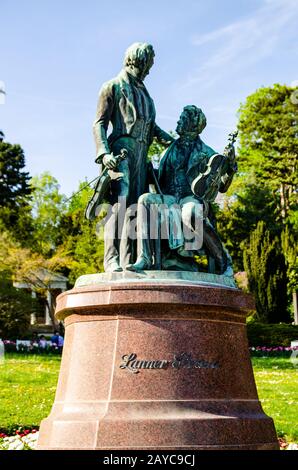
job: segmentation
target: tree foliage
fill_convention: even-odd
[[[239,112],[239,130],[240,144],[239,155],[240,171],[249,174],[253,169],[259,183],[269,184],[273,193],[278,196],[278,222],[282,222],[291,217],[297,209],[298,169],[298,106],[292,99],[293,89],[284,85],[276,84],[274,86],[261,88],[247,98],[245,103],[241,105]]]
[[[31,209],[29,205],[29,199],[31,192],[29,181],[30,177],[28,172],[24,171],[25,165],[25,158],[24,153],[20,145],[14,145],[4,141],[4,135],[1,131],[0,136],[0,229],[13,230],[17,237],[27,243],[33,232],[31,213]]]
[[[52,255],[57,247],[57,241],[59,237],[59,228],[61,219],[65,210],[65,196],[59,192],[60,186],[56,178],[55,178],[47,172],[41,174],[30,179],[30,184],[32,195],[30,203],[34,223],[34,231],[35,251],[39,252],[46,256]]]
[[[0,337],[5,338],[20,338],[27,331],[30,321],[30,314],[34,313],[38,314],[39,310],[39,306],[35,299],[33,299],[29,293],[23,290],[20,290],[13,287],[10,282],[2,278],[0,282]]]
[[[70,282],[74,282],[78,276],[85,274],[89,274],[103,271],[103,255],[104,251],[103,232],[103,228],[98,225],[100,218],[92,222],[87,221],[84,215],[86,206],[93,192],[92,188],[86,186],[85,182],[79,185],[78,193],[74,194],[69,204],[67,212],[62,216],[60,227],[60,237],[61,249],[66,255],[71,256],[72,261],[69,265],[69,276]]]
[[[28,248],[22,247],[19,242],[13,239],[10,233],[3,231],[0,235],[0,273],[4,279],[8,281],[27,285],[30,290],[40,295],[44,300],[47,305],[50,316],[54,325],[57,325],[54,316],[55,304],[48,304],[47,294],[51,285],[53,273],[59,273],[69,266],[72,260],[63,253],[59,248],[51,258],[45,258],[42,254],[34,252]]]
[[[297,236],[290,231],[287,225],[281,235],[282,247],[284,255],[285,253],[285,258],[287,270],[288,284],[288,288],[291,293],[297,290],[298,282],[298,251]]]
[[[247,98],[239,109],[239,131],[240,145],[238,151],[238,160],[239,172],[224,199],[223,207],[218,214],[218,227],[221,235],[232,255],[236,270],[248,269],[250,278],[249,287],[256,297],[259,315],[276,322],[278,318],[289,319],[287,312],[290,297],[286,298],[283,286],[287,283],[288,292],[298,288],[297,264],[298,204],[297,196],[298,174],[297,162],[298,150],[298,107],[291,98],[294,89],[283,85],[261,88]],[[277,293],[282,301],[277,308]]]
[[[288,322],[290,319],[287,309],[287,281],[285,259],[282,251],[280,242],[277,237],[273,238],[267,229],[264,222],[260,221],[255,230],[251,233],[248,245],[244,248],[244,265],[248,278],[249,289],[255,294],[257,312],[260,319],[266,322],[271,323]]]
[[[5,142],[1,133],[0,152],[0,271],[1,278],[5,284],[4,294],[0,299],[0,303],[3,307],[0,311],[0,321],[6,322],[7,327],[4,331],[12,331],[14,309],[16,321],[20,318],[18,306],[22,298],[22,290],[13,289],[12,283],[25,283],[47,303],[47,292],[50,286],[53,273],[60,273],[69,277],[71,283],[80,275],[102,271],[103,255],[103,229],[97,229],[98,220],[90,223],[84,218],[84,213],[87,202],[92,193],[92,189],[88,187],[67,201],[65,196],[60,193],[60,188],[57,180],[47,172],[30,179],[29,174],[23,170],[25,163],[24,154],[21,148]],[[27,326],[29,320],[26,301],[28,296],[24,295],[24,316],[20,322]],[[55,325],[54,312],[55,305],[48,305],[49,313]],[[87,184],[82,182],[79,189]]]
[[[18,207],[21,200],[31,192],[29,184],[29,180],[30,178],[28,172],[23,171],[25,166],[25,158],[24,153],[20,145],[11,144],[3,140],[4,135],[2,134],[0,141],[0,206],[8,206],[12,208]]]
[[[217,227],[226,247],[232,256],[235,271],[243,271],[243,250],[251,232],[256,229],[258,222],[263,221],[270,232],[276,236],[280,232],[280,228],[276,222],[276,199],[274,199],[274,195],[267,184],[260,184],[255,181],[254,175],[249,181],[249,177],[244,185],[237,188],[237,196],[230,198],[225,198],[222,210],[217,212]]]

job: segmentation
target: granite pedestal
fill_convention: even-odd
[[[54,404],[51,413],[41,424],[38,449],[199,449],[279,449],[272,419],[265,415],[258,399],[248,348],[245,319],[248,312],[254,307],[253,298],[234,287],[233,280],[219,276],[195,273],[151,272],[145,274],[125,273],[93,275],[80,277],[74,289],[58,296],[56,314],[58,319],[65,319],[66,334],[58,385]]]

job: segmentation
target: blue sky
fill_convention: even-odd
[[[62,191],[69,195],[85,177],[92,179],[97,175],[98,167],[94,162],[95,150],[92,132],[92,124],[95,114],[98,91],[103,82],[115,76],[121,69],[124,51],[133,42],[148,42],[153,44],[156,53],[154,66],[146,80],[147,87],[155,102],[158,124],[166,130],[174,129],[182,108],[189,103],[201,106],[207,116],[208,124],[202,139],[219,152],[225,147],[228,133],[236,126],[238,105],[251,93],[261,86],[267,86],[277,82],[289,84],[298,79],[298,43],[298,0],[149,0],[145,1],[57,0],[0,0],[0,81],[4,82],[7,95],[5,104],[0,105],[0,127],[4,132],[8,141],[21,144],[25,151],[27,168],[32,176],[48,170],[59,180]]]

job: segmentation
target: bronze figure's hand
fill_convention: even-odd
[[[228,145],[224,150],[224,155],[228,157],[229,160],[235,160],[236,156],[235,154],[235,150],[234,146]]]
[[[114,156],[110,154],[105,154],[103,158],[103,163],[107,168],[111,170],[115,169],[117,165],[117,161],[115,157]]]

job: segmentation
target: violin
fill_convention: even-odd
[[[110,182],[113,178],[113,170],[109,170],[108,168],[104,168],[96,183],[93,194],[90,200],[87,205],[85,212],[85,218],[90,221],[94,220],[96,216],[96,210],[101,203],[102,203],[110,185]],[[120,154],[114,157],[118,165],[122,160],[126,159],[128,153],[126,149],[121,149]]]
[[[204,172],[201,172],[193,181],[191,187],[194,194],[201,199],[208,202],[214,201],[223,182],[222,177],[230,173],[234,174],[237,170],[237,164],[235,158],[235,152],[234,145],[239,131],[234,131],[229,134],[228,139],[228,143],[224,150],[223,154],[215,154],[209,159]]]
[[[236,172],[238,168],[237,167],[234,144],[235,144],[237,136],[238,136],[238,130],[237,130],[233,132],[231,132],[228,136],[228,143],[226,147],[225,148],[223,153],[226,158],[226,168],[224,168],[224,172],[229,172],[230,169],[234,172]]]

